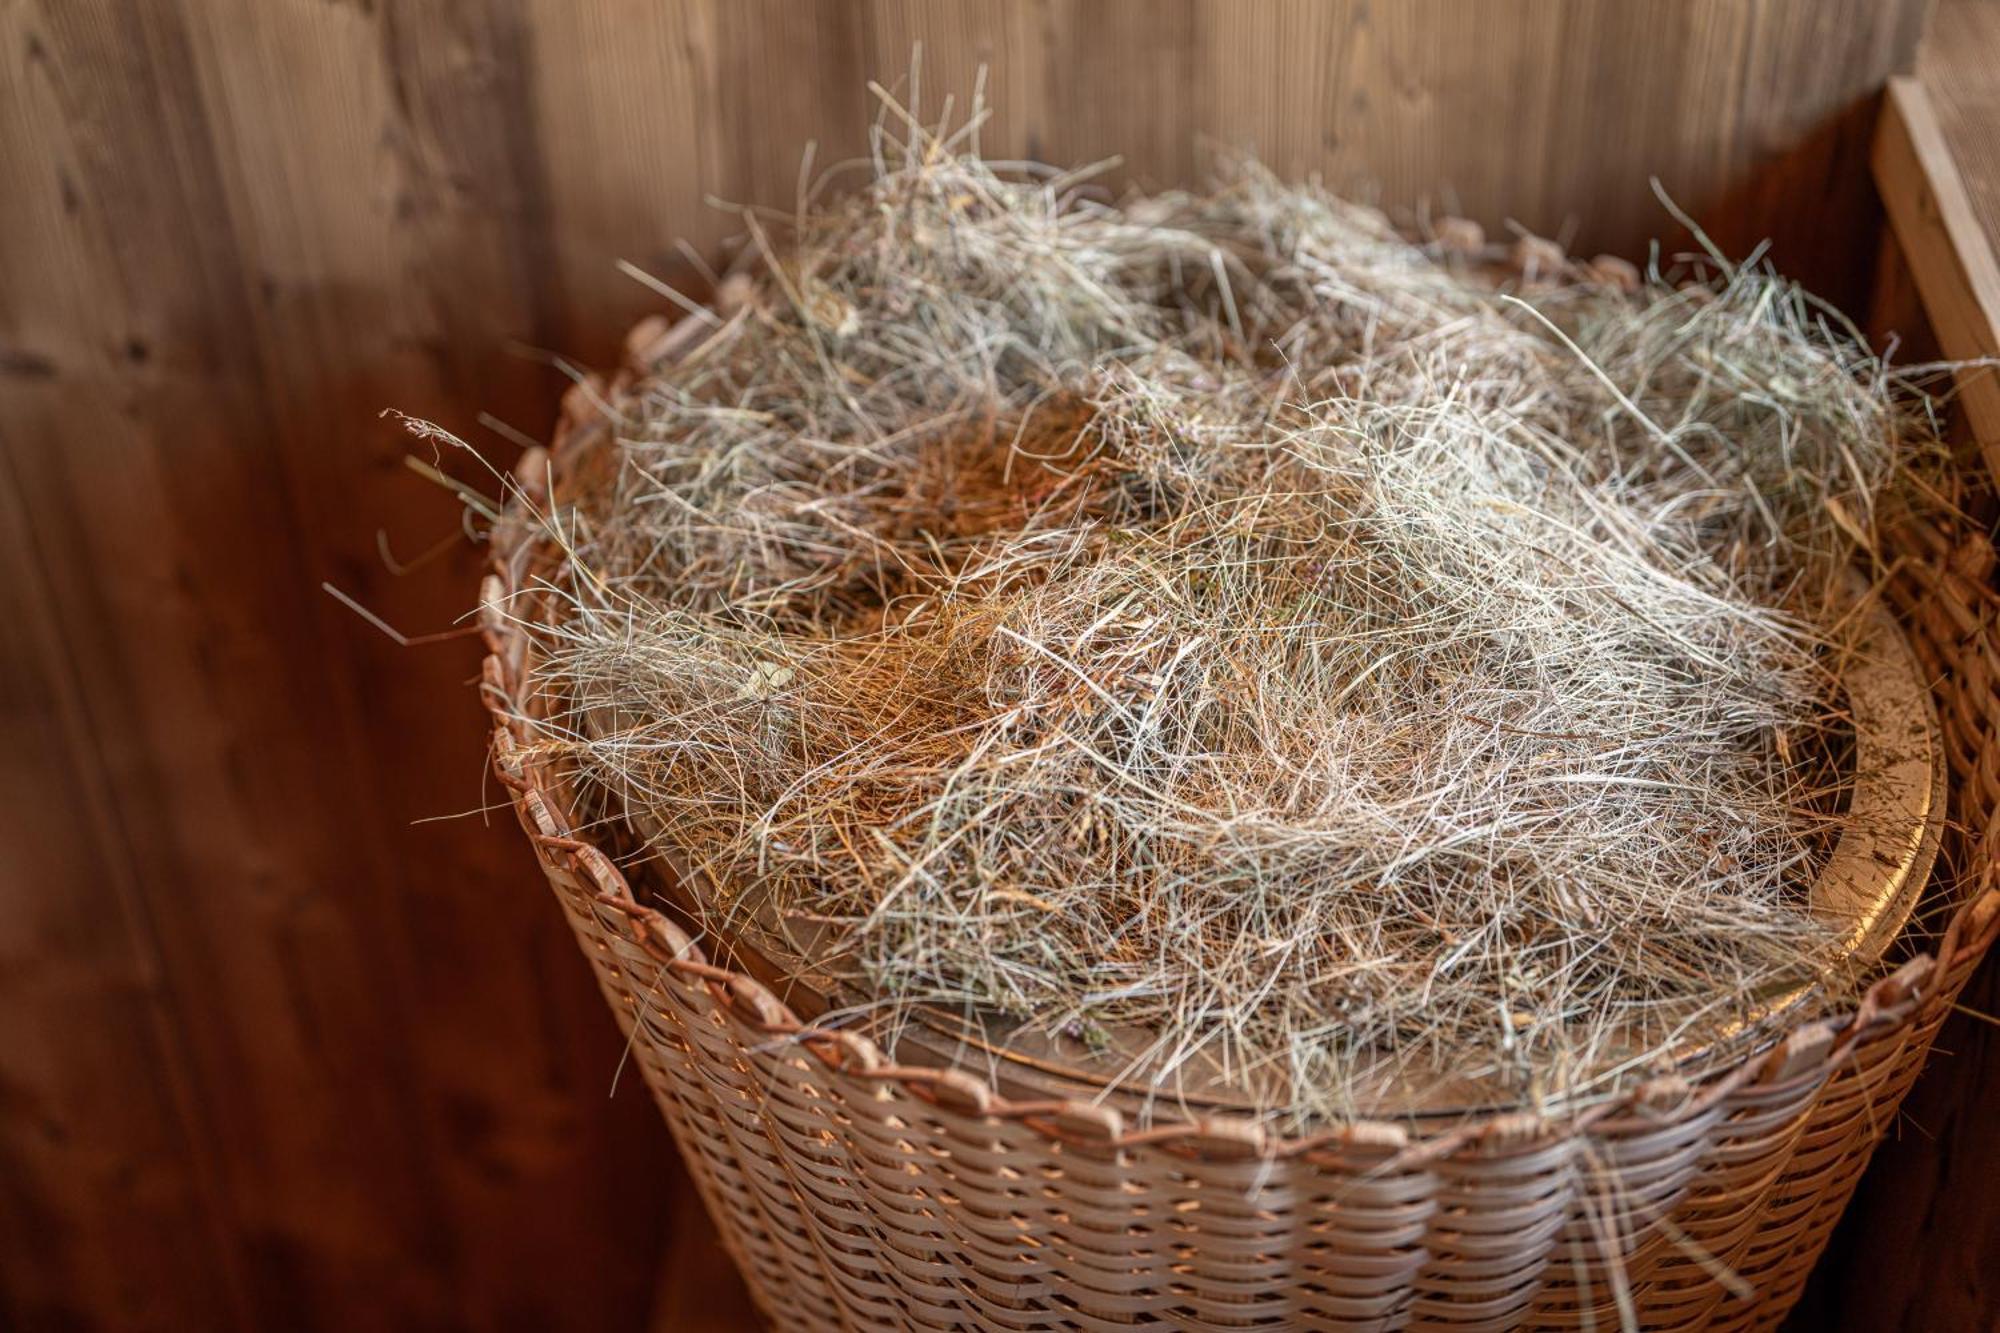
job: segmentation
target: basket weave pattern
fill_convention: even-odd
[[[2000,930],[1994,835],[2000,785],[2000,644],[1991,542],[1911,525],[1891,592],[1935,693],[1951,769],[1952,823],[1921,917],[1950,920],[1936,946],[1875,985],[1846,1019],[1809,1023],[1742,1065],[1701,1083],[1659,1078],[1619,1102],[1555,1121],[1524,1113],[1487,1115],[1434,1134],[1367,1122],[1286,1140],[1229,1115],[1137,1129],[1109,1108],[1064,1101],[1010,1101],[967,1072],[898,1065],[862,1035],[809,1028],[755,978],[714,963],[672,918],[640,902],[611,858],[577,829],[571,775],[526,751],[542,701],[526,688],[534,645],[509,618],[527,615],[544,550],[527,509],[544,505],[552,475],[599,433],[598,386],[567,401],[554,458],[533,449],[515,472],[522,493],[494,534],[495,567],[482,592],[488,648],[482,691],[495,719],[494,760],[543,868],[727,1244],[770,1323],[784,1329],[1460,1328],[1772,1329],[1790,1308],[1957,995]]]

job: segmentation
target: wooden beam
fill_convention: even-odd
[[[1872,154],[1873,173],[1893,230],[1903,251],[1943,354],[1954,361],[2000,360],[2000,263],[1976,214],[1925,87],[1913,77],[1891,79]],[[1996,475],[2000,477],[2000,365],[1964,368],[1958,375],[1960,402],[1976,439]]]

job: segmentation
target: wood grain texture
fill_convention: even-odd
[[[1921,48],[1916,75],[1930,97],[1963,180],[1975,216],[1987,237],[2000,237],[2000,76],[1995,73],[1995,62],[2000,59],[2000,3],[1995,0],[1940,0]]]
[[[1875,138],[1873,167],[1898,246],[1944,356],[1957,361],[1989,361],[2000,355],[2000,268],[1926,84],[1911,76],[1892,80]],[[2000,474],[2000,385],[1989,367],[1972,367],[1956,376],[1960,408],[1996,471]]]
[[[242,1275],[211,1187],[212,1144],[202,1142],[163,976],[134,889],[133,863],[114,822],[46,580],[33,577],[40,562],[17,478],[0,472],[0,560],[15,576],[0,581],[0,618],[11,636],[0,667],[0,740],[11,760],[0,772],[0,839],[11,849],[0,887],[0,1047],[0,1241],[7,1253],[0,1304],[15,1327],[61,1326],[83,1291],[104,1326],[230,1327],[244,1313]],[[51,829],[83,835],[52,839]]]
[[[676,238],[713,257],[740,226],[713,198],[791,207],[807,141],[824,167],[866,151],[871,77],[911,94],[912,49],[930,114],[988,67],[987,152],[1074,161],[1123,154],[1115,181],[1192,182],[1211,144],[1240,146],[1409,212],[1450,209],[1629,254],[1672,227],[1645,184],[1653,174],[1734,250],[1772,236],[1779,261],[1843,301],[1864,299],[1878,230],[1864,167],[1875,92],[1914,51],[1923,0],[1363,1],[439,0],[17,0],[0,6],[0,580],[7,870],[0,878],[0,1326],[32,1328],[564,1328],[740,1326],[742,1295],[712,1253],[636,1081],[608,1096],[620,1053],[614,1030],[513,831],[459,814],[489,802],[469,643],[398,649],[316,590],[328,579],[407,632],[444,630],[470,604],[479,551],[461,544],[398,576],[377,545],[411,561],[457,529],[454,501],[410,479],[389,406],[475,433],[480,410],[538,434],[566,381],[536,349],[602,365],[656,297],[615,271],[617,258],[698,285]]]
[[[470,650],[397,651],[316,591],[329,578],[403,624],[443,627],[462,609],[479,557],[468,549],[420,579],[393,580],[372,553],[378,524],[408,553],[457,527],[451,500],[409,483],[380,406],[441,414],[467,403],[540,420],[555,389],[494,347],[495,332],[560,334],[532,304],[547,231],[519,203],[547,192],[507,174],[509,147],[463,83],[504,100],[507,33],[488,16],[417,42],[389,18],[333,8],[105,6],[10,10],[6,49],[27,61],[8,85],[14,127],[32,127],[9,208],[6,346],[48,372],[9,377],[7,442],[89,735],[79,763],[98,764],[171,994],[180,1074],[197,1092],[193,1137],[219,1145],[205,1157],[160,1152],[151,1165],[210,1195],[248,1323],[261,1327],[553,1327],[632,1322],[651,1297],[649,1264],[604,1265],[605,1252],[660,1244],[666,1208],[600,1168],[611,1152],[640,1174],[668,1169],[643,1096],[630,1089],[606,1118],[618,1043],[537,895],[490,891],[521,880],[515,851],[474,820],[412,827],[413,819],[476,808],[483,800],[483,730],[467,696]],[[140,1326],[90,1282],[72,1283],[46,1312],[100,1327]],[[112,1227],[68,1238],[77,1252],[114,1271],[134,1239]],[[79,912],[103,889],[75,876],[44,889]],[[232,1289],[190,1262],[177,1278],[193,1289]],[[8,1245],[2,1287],[11,1295],[24,1251]],[[123,1072],[111,1060],[102,1096],[115,1107]],[[210,1323],[161,1309],[161,1327]],[[95,1208],[93,1182],[64,1178]]]

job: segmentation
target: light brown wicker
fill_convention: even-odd
[[[551,455],[532,449],[515,473],[522,493],[494,533],[495,568],[482,591],[488,647],[482,690],[495,719],[494,764],[726,1243],[770,1322],[786,1329],[1525,1328],[1771,1329],[1791,1306],[1957,994],[2000,930],[1994,835],[2000,788],[2000,654],[1992,543],[1984,533],[1909,521],[1897,531],[1892,597],[1934,692],[1950,767],[1950,827],[1911,937],[1944,926],[1931,954],[1915,950],[1843,1019],[1810,1022],[1741,1064],[1696,1082],[1668,1077],[1564,1119],[1493,1113],[1432,1130],[1366,1122],[1286,1140],[1228,1114],[1137,1129],[1112,1108],[1000,1089],[962,1070],[896,1064],[862,1035],[812,1028],[721,948],[702,949],[672,915],[641,901],[583,812],[564,766],[527,757],[534,719],[549,703],[527,688],[533,644],[509,619],[532,611],[545,550],[529,517],[600,428],[594,406],[616,383],[572,394]],[[628,348],[647,363],[672,353],[682,331],[638,329]],[[1986,504],[1989,479],[1969,464],[1962,482]]]

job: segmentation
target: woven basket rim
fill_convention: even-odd
[[[963,1068],[898,1064],[862,1034],[810,1023],[752,974],[716,964],[672,917],[639,901],[615,859],[576,828],[558,797],[565,773],[530,747],[531,716],[523,704],[538,656],[533,640],[507,607],[534,593],[532,572],[550,553],[543,518],[557,480],[576,456],[607,430],[607,409],[635,374],[685,349],[714,322],[689,316],[672,325],[656,316],[641,322],[626,340],[628,365],[612,382],[590,375],[568,391],[550,446],[526,449],[512,471],[512,485],[491,536],[492,561],[480,588],[479,619],[487,650],[479,692],[493,722],[491,762],[531,839],[586,877],[606,924],[622,930],[665,969],[701,982],[734,1018],[768,1037],[789,1039],[830,1072],[898,1084],[915,1097],[964,1113],[1025,1123],[1048,1137],[1117,1148],[1155,1145],[1203,1157],[1290,1157],[1350,1151],[1391,1152],[1399,1163],[1434,1160],[1481,1147],[1515,1149],[1588,1131],[1598,1135],[1644,1130],[1696,1117],[1748,1085],[1788,1086],[1825,1077],[1862,1043],[1906,1026],[1966,956],[1978,957],[2000,936],[2000,891],[1993,862],[1987,862],[1955,908],[1934,953],[1918,953],[1867,988],[1851,1011],[1795,1024],[1734,1062],[1688,1077],[1675,1072],[1648,1079],[1605,1101],[1547,1112],[1514,1108],[1469,1111],[1440,1126],[1379,1118],[1337,1122],[1299,1134],[1279,1134],[1254,1117],[1227,1110],[1129,1125],[1119,1109],[1073,1098],[1017,1099],[1004,1095],[993,1081]],[[1933,865],[1919,899],[1929,899],[1945,871]],[[1954,791],[1959,778],[1947,770],[1945,782]]]

